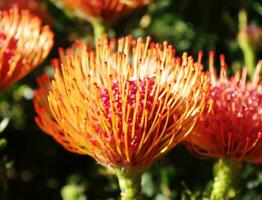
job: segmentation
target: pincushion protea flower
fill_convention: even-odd
[[[12,8],[15,4],[20,9],[25,9],[30,10],[33,14],[38,16],[42,19],[44,23],[51,24],[49,25],[54,24],[54,20],[49,13],[46,5],[43,1],[39,0],[8,0],[4,1],[0,1],[0,10],[6,10]]]
[[[53,34],[48,26],[42,26],[40,18],[32,15],[26,10],[19,11],[17,7],[13,7],[13,8],[7,11],[0,11],[0,91],[4,91],[12,84],[23,77],[28,73],[37,67],[47,56],[53,44]]]
[[[174,49],[165,42],[163,45],[151,43],[149,36],[144,44],[141,38],[136,41],[130,37],[126,37],[119,40],[117,46],[115,40],[110,41],[106,39],[98,44],[95,51],[81,42],[65,52],[60,48],[60,60],[54,60],[53,64],[55,71],[54,79],[50,87],[46,78],[40,78],[40,89],[36,90],[35,106],[38,116],[36,120],[40,127],[51,135],[67,149],[82,154],[90,155],[103,165],[118,169],[123,169],[128,175],[129,171],[134,174],[147,168],[156,160],[160,158],[190,133],[206,104],[206,97],[209,90],[209,78],[200,71],[199,65],[194,63],[192,58],[184,54],[182,58],[174,58]],[[120,187],[126,187],[124,182],[120,181]],[[47,102],[48,86],[50,89]]]
[[[226,66],[223,54],[221,57],[221,68],[220,77],[217,76],[214,66],[214,52],[210,52],[210,59],[209,68],[211,83],[211,88],[209,98],[213,103],[213,110],[208,114],[203,114],[201,120],[197,123],[195,131],[186,139],[189,143],[188,147],[194,152],[199,155],[206,157],[220,158],[215,167],[216,177],[214,183],[214,188],[210,198],[214,200],[223,199],[228,195],[229,187],[234,187],[234,182],[237,182],[239,174],[235,174],[240,170],[234,161],[245,161],[255,163],[262,163],[262,154],[261,150],[262,146],[262,85],[259,81],[259,77],[262,61],[257,65],[255,73],[251,82],[246,82],[247,72],[246,68],[239,72],[233,77],[228,78],[226,74]]]
[[[252,82],[246,82],[246,69],[242,69],[242,76],[239,71],[234,77],[227,78],[226,73],[226,65],[223,56],[221,58],[221,67],[220,78],[217,77],[213,64],[213,53],[210,54],[210,67],[209,71],[211,76],[211,88],[209,97],[213,102],[213,108],[211,113],[204,115],[197,125],[194,133],[190,135],[187,139],[191,144],[191,149],[195,152],[203,156],[214,157],[228,157],[235,160],[241,161],[243,160],[256,163],[262,162],[262,155],[261,153],[262,143],[262,85],[259,81],[259,73],[261,66],[262,60],[257,66]]]
[[[64,7],[70,10],[76,15],[90,22],[95,21],[93,20],[103,21],[106,25],[115,21],[121,16],[125,15],[129,13],[133,10],[137,8],[141,7],[150,2],[148,1],[150,0],[55,0],[53,1],[56,5]]]
[[[239,40],[247,40],[247,41],[253,48],[257,49],[261,49],[262,47],[262,28],[261,26],[257,26],[251,25],[250,26],[246,26],[246,27],[239,30],[238,37]]]

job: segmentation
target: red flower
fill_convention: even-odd
[[[61,6],[61,5],[66,8],[70,10],[76,15],[89,21],[98,20],[107,23],[111,23],[115,21],[121,16],[125,15],[131,12],[131,11],[143,6],[149,2],[149,0],[54,0],[54,3]]]
[[[227,78],[226,73],[226,66],[223,55],[221,58],[221,68],[220,77],[217,77],[213,64],[214,54],[212,51],[210,57],[209,71],[211,75],[211,89],[209,98],[213,103],[213,109],[211,113],[205,115],[197,125],[196,129],[188,138],[190,149],[200,155],[208,157],[228,157],[235,160],[253,162],[257,163],[262,161],[262,85],[259,81],[259,74],[262,62],[261,60],[257,66],[256,71],[251,82],[247,82],[246,79],[247,74],[246,69],[242,69],[242,76],[239,71],[234,77]]]
[[[53,34],[48,26],[41,26],[41,20],[37,17],[33,16],[26,10],[18,11],[17,7],[14,7],[8,11],[0,11],[0,91],[6,90],[9,86],[23,77],[42,63],[42,62],[47,56],[50,50],[53,45]]]
[[[174,49],[165,42],[163,46],[159,44],[150,43],[150,38],[144,43],[141,38],[135,41],[130,36],[119,40],[117,47],[115,40],[107,41],[97,44],[95,51],[83,43],[79,42],[72,48],[66,51],[60,50],[60,60],[54,60],[55,76],[50,87],[45,77],[41,79],[34,101],[36,110],[38,114],[37,122],[42,129],[52,136],[67,149],[78,153],[90,155],[100,163],[104,165],[129,169],[139,169],[148,167],[157,159],[161,157],[187,136],[191,131],[205,106],[207,94],[209,90],[209,80],[200,70],[198,65],[193,63],[193,59],[184,54],[182,58],[174,58]],[[48,90],[49,94],[47,99]]]

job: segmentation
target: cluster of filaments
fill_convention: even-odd
[[[226,66],[223,55],[220,57],[221,63],[221,67],[220,76],[218,77],[214,67],[214,53],[211,51],[210,58],[209,68],[211,83],[211,88],[209,96],[213,103],[213,108],[211,113],[203,117],[201,121],[198,124],[196,130],[188,139],[193,145],[189,147],[195,152],[203,156],[212,157],[228,157],[235,160],[245,160],[251,162],[262,162],[261,152],[262,144],[262,86],[259,82],[259,75],[262,62],[258,64],[252,80],[249,82],[246,81],[247,77],[247,72],[245,68],[240,72],[236,72],[235,77],[227,78],[226,71]]]
[[[26,10],[18,11],[17,7],[14,7],[8,11],[1,11],[0,14],[0,91],[7,89],[11,84],[20,79],[40,64],[47,56],[50,50],[53,45],[53,34],[47,26],[41,26],[41,20],[37,17],[33,16]]]
[[[99,163],[115,167],[136,168],[149,166],[155,160],[163,155],[190,133],[205,106],[207,94],[209,90],[209,78],[201,72],[198,65],[194,63],[193,59],[184,54],[181,58],[174,58],[174,49],[165,42],[163,45],[151,43],[148,37],[145,43],[140,38],[136,41],[129,37],[125,37],[117,42],[113,40],[109,41],[105,39],[98,44],[95,51],[91,50],[88,46],[81,42],[65,52],[60,49],[60,60],[54,60],[53,64],[55,71],[54,77],[48,98],[49,106],[45,116],[39,112],[38,123],[43,130],[48,131],[45,126],[47,121],[53,124],[52,128],[57,130],[49,130],[49,134],[54,136],[66,149],[82,154],[88,154],[95,158]],[[41,97],[45,98],[47,92],[38,90],[35,103],[40,111],[43,104]]]

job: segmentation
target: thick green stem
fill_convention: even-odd
[[[106,32],[106,28],[104,24],[99,20],[94,19],[94,20],[91,21],[92,27],[93,25],[94,35],[95,41],[96,43],[98,39],[102,39],[103,34],[107,33]]]
[[[210,199],[213,200],[220,200],[232,198],[236,196],[239,182],[239,167],[237,163],[235,161],[227,159],[220,159],[215,163],[214,168],[214,177],[213,190],[212,190]]]
[[[141,193],[140,195],[141,189],[141,175],[139,172],[138,174],[136,173],[125,172],[125,171],[120,169],[116,169],[115,172],[117,176],[118,179],[121,192],[121,200],[140,200],[141,198]]]

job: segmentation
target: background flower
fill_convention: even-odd
[[[19,11],[17,7],[14,7],[8,11],[1,11],[0,14],[0,78],[0,91],[4,91],[12,84],[23,77],[28,73],[34,69],[41,64],[48,54],[53,45],[53,34],[49,27],[41,25],[41,20],[37,17],[32,15],[26,10]]]
[[[137,8],[141,7],[150,2],[148,1],[150,0],[134,0],[130,1],[120,0],[69,0],[55,0],[54,3],[60,7],[62,7],[61,6],[70,11],[75,15],[88,21],[91,21],[96,20],[104,22],[105,24],[109,24],[115,21],[121,16],[125,15],[129,13]]]
[[[214,66],[214,53],[211,51],[210,56],[209,71],[211,75],[211,90],[209,98],[213,103],[212,113],[204,115],[198,124],[196,130],[188,139],[190,149],[198,154],[203,156],[220,158],[227,157],[234,160],[253,162],[258,163],[262,163],[262,154],[261,150],[262,140],[262,87],[259,76],[262,62],[260,61],[257,66],[256,71],[251,82],[246,81],[247,72],[245,68],[241,72],[237,72],[235,76],[228,78],[226,74],[226,64],[223,56],[221,56],[221,68],[220,77],[217,76]]]
[[[7,10],[11,8],[15,5],[18,6],[19,9],[25,9],[30,10],[33,14],[38,16],[42,19],[44,23],[50,24],[50,25],[54,23],[54,19],[52,18],[50,14],[47,6],[43,1],[39,0],[9,0],[5,1],[1,1],[0,4],[0,10]]]

